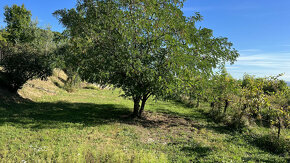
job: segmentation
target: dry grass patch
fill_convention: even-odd
[[[44,96],[52,96],[64,91],[61,89],[64,85],[64,83],[67,77],[65,73],[63,71],[56,69],[55,69],[52,76],[48,77],[48,79],[47,80],[43,80],[37,79],[31,80],[26,83],[21,90],[18,91],[19,95],[23,97],[23,98],[32,99],[30,100],[38,99]]]

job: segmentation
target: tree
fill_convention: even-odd
[[[271,121],[273,125],[277,126],[278,130],[277,135],[279,139],[281,133],[281,129],[284,127],[290,127],[290,89],[287,85],[286,86],[284,81],[277,79],[283,74],[278,74],[280,75],[268,77],[267,81],[266,88],[268,88],[267,94],[269,94],[270,95],[269,100],[271,105],[268,110],[267,113],[271,119],[270,121]]]
[[[242,88],[245,89],[244,94],[245,95],[243,95],[246,100],[246,106],[249,107],[251,115],[256,119],[262,122],[262,110],[269,107],[269,102],[268,98],[263,90],[265,84],[265,80],[260,78],[256,79],[252,76],[245,74],[243,78],[242,84]]]
[[[44,79],[50,75],[52,74],[52,69],[50,67],[49,62],[47,62],[48,59],[46,55],[39,55],[39,52],[35,49],[28,45],[23,45],[25,46],[10,47],[6,47],[3,52],[5,56],[3,59],[2,65],[3,69],[0,75],[4,77],[5,82],[1,84],[3,84],[12,92],[17,92],[18,89],[22,88],[23,85],[29,80],[35,78],[39,78]]]
[[[4,15],[5,17],[4,22],[8,23],[7,24],[7,28],[6,26],[7,31],[10,35],[8,36],[8,40],[13,43],[15,44],[19,42],[28,42],[26,41],[33,39],[30,37],[32,36],[28,34],[29,32],[29,28],[31,21],[31,12],[25,8],[24,3],[22,6],[12,5],[11,7],[5,6],[5,11]]]
[[[234,96],[236,95],[239,90],[238,89],[239,86],[238,85],[237,81],[229,74],[228,73],[224,67],[218,74],[214,75],[212,81],[211,80],[211,85],[212,93],[211,91],[212,101],[214,106],[217,105],[219,110],[223,103],[224,105],[223,114],[225,114],[230,104],[230,101],[232,101]]]
[[[50,56],[53,51],[55,47],[53,41],[53,33],[48,29],[42,29],[37,27],[37,22],[31,22],[31,15],[30,11],[25,8],[24,5],[20,6],[14,5],[11,7],[5,6],[5,22],[8,24],[1,34],[6,42],[2,45],[3,47],[1,51],[3,55],[1,76],[5,79],[0,82],[7,87],[12,91],[15,92],[22,87],[25,82],[31,79],[35,78],[39,78],[43,79],[52,74],[52,70],[50,64]]]
[[[232,43],[228,42],[226,38],[219,37],[219,38],[214,37],[212,30],[205,28],[196,28],[196,22],[202,20],[201,16],[197,13],[193,16],[188,18],[184,16],[181,10],[183,6],[183,1],[162,0],[150,0],[146,1],[136,0],[110,0],[106,1],[96,0],[86,0],[78,2],[76,9],[64,10],[59,10],[54,13],[70,32],[72,38],[78,37],[82,40],[87,40],[87,47],[81,53],[83,60],[81,61],[80,72],[83,78],[92,82],[111,84],[118,88],[122,89],[125,97],[131,97],[134,102],[134,109],[133,116],[141,116],[145,106],[146,102],[151,95],[157,98],[161,98],[166,94],[171,92],[170,88],[178,86],[175,84],[183,78],[190,78],[194,75],[203,74],[210,74],[215,67],[221,66],[227,61],[234,62],[238,55],[237,51],[232,48]]]

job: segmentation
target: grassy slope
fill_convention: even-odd
[[[131,120],[125,117],[131,112],[132,102],[119,97],[119,90],[96,90],[82,89],[76,92],[71,93],[55,90],[56,94],[47,94],[44,96],[33,96],[33,102],[5,102],[0,99],[0,162],[19,162],[23,160],[30,162],[54,161],[61,162],[126,162],[130,161],[137,162],[185,162],[194,161],[201,162],[241,162],[245,161],[280,162],[286,162],[290,160],[288,156],[276,154],[268,150],[262,148],[256,142],[255,138],[250,135],[254,132],[268,132],[267,129],[255,128],[250,132],[246,132],[242,134],[230,131],[225,127],[212,122],[198,109],[187,108],[180,104],[172,102],[161,102],[149,101],[146,107],[145,118],[140,120]],[[201,106],[204,108],[208,106]]]

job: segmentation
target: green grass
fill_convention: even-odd
[[[270,129],[255,127],[242,133],[233,131],[222,125],[214,123],[200,109],[188,108],[181,104],[173,102],[154,101],[150,100],[146,106],[145,119],[133,119],[126,118],[132,111],[133,103],[119,96],[120,91],[104,90],[82,89],[72,93],[61,92],[56,95],[48,95],[25,102],[6,102],[0,101],[0,162],[123,162],[285,162],[290,161],[288,153],[279,153],[265,147],[266,138],[257,136],[262,133],[266,135]],[[283,134],[288,135],[289,131],[284,129]],[[200,108],[208,108],[205,104]]]

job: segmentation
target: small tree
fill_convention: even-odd
[[[278,138],[279,138],[281,133],[281,129],[284,127],[289,127],[290,125],[290,106],[289,106],[287,97],[289,97],[288,94],[288,92],[277,92],[273,95],[274,97],[272,103],[272,114],[271,114],[273,117],[272,124],[277,126],[278,129],[277,134]]]
[[[226,112],[229,106],[231,101],[232,101],[234,96],[237,95],[239,86],[237,81],[231,76],[228,73],[224,67],[220,72],[214,75],[210,81],[209,85],[211,85],[210,88],[213,91],[210,91],[209,95],[211,100],[210,100],[212,107],[216,107],[220,110],[223,105],[223,114],[226,114]]]
[[[260,78],[256,79],[252,76],[246,75],[244,75],[242,86],[243,88],[249,90],[247,91],[246,92],[245,97],[247,101],[247,105],[250,109],[251,113],[254,117],[260,121],[262,120],[261,114],[263,109],[268,108],[270,104],[267,96],[263,90],[265,84],[265,80]]]
[[[281,129],[284,127],[290,127],[290,88],[286,86],[284,81],[279,80],[278,77],[283,76],[280,74],[277,76],[273,76],[268,78],[267,88],[273,88],[269,90],[273,90],[272,91],[267,93],[270,94],[269,100],[271,105],[268,111],[267,112],[269,115],[271,119],[270,120],[274,126],[275,125],[278,128],[277,135],[279,139],[281,133]]]

